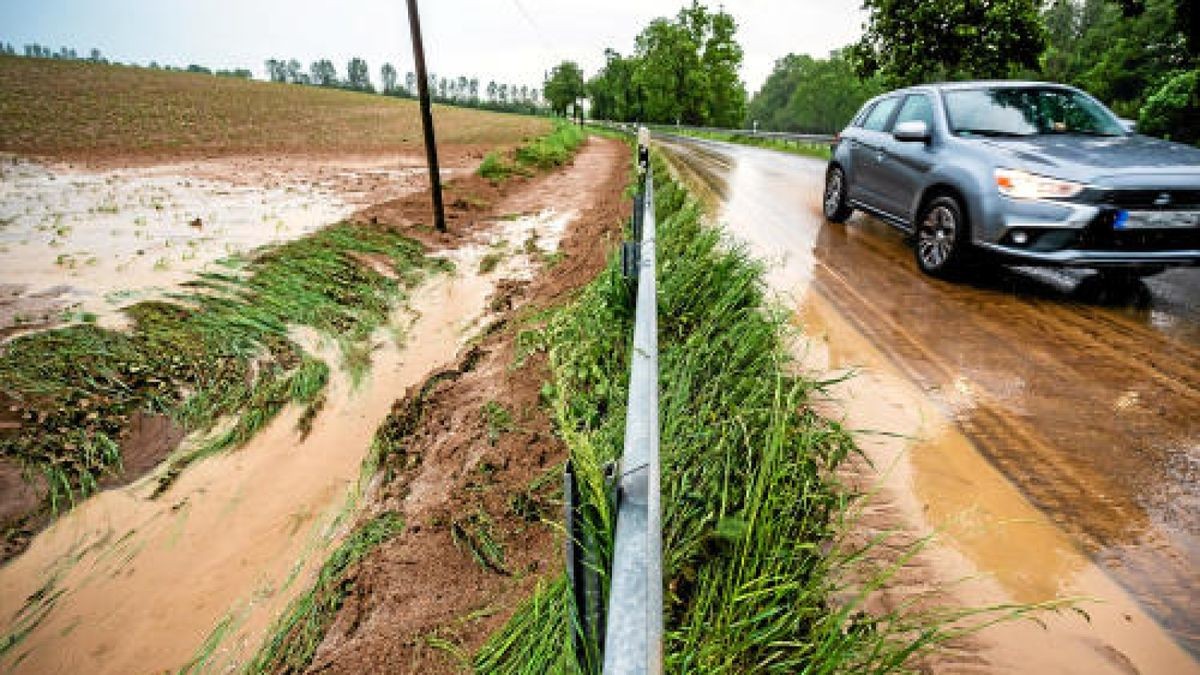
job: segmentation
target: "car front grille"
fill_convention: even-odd
[[[1082,232],[1076,247],[1083,250],[1140,252],[1192,250],[1200,250],[1200,228],[1148,230],[1114,230],[1112,226],[1112,216],[1100,217]]]
[[[1200,190],[1194,189],[1128,189],[1124,190],[1106,190],[1099,193],[1097,203],[1124,209],[1149,210],[1171,210],[1200,209]],[[1164,196],[1168,198],[1167,203],[1161,203]]]

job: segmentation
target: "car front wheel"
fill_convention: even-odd
[[[846,180],[844,172],[841,168],[834,166],[827,173],[823,204],[824,216],[828,221],[838,223],[844,222],[852,214],[853,210],[847,203],[846,188]]]
[[[969,252],[968,228],[963,213],[963,209],[958,200],[950,196],[939,196],[928,203],[917,222],[915,237],[915,255],[917,264],[923,272],[936,277],[951,278],[962,270]]]

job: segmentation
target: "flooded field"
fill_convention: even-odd
[[[308,159],[244,158],[89,171],[45,165],[10,157],[0,160],[0,338],[32,328],[81,319],[120,326],[119,307],[168,294],[217,261],[244,253],[263,245],[294,239],[349,216],[358,206],[407,194],[420,186],[424,171],[406,158],[370,157],[321,161]]]
[[[194,178],[163,168],[133,169],[87,172],[55,170],[31,162],[8,160],[0,169],[0,334],[34,326],[57,323],[63,312],[113,322],[116,310],[130,302],[169,292],[214,262],[271,243],[296,238],[349,215],[353,207],[327,188],[307,186],[251,187],[213,179]]]

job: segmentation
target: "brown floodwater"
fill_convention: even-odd
[[[1186,653],[1200,654],[1200,516],[1200,270],[1172,270],[1116,297],[1085,273],[999,267],[967,283],[947,283],[920,275],[902,233],[859,213],[843,226],[825,223],[819,207],[825,162],[763,150],[673,138],[658,139],[677,167],[719,211],[730,232],[769,264],[769,283],[785,303],[796,305],[801,325],[830,339],[810,340],[803,355],[829,369],[852,368],[857,374],[853,400],[843,401],[843,413],[864,428],[891,430],[905,439],[867,443],[901,450],[904,458],[886,462],[904,477],[886,476],[920,519],[946,529],[944,540],[962,557],[960,569],[984,573],[1008,599],[1030,603],[1077,593],[1102,598],[1109,610],[1129,604],[1129,620],[1106,627],[1094,614],[1093,636],[1149,673],[1195,670],[1195,661],[1152,661],[1149,655],[1170,653],[1151,637],[1159,624]],[[1091,650],[1113,665],[1112,650]]]
[[[545,252],[553,252],[575,212],[546,211],[492,225],[477,242],[446,253],[458,271],[436,277],[420,289],[376,337],[369,376],[356,387],[336,366],[340,358],[333,338],[297,330],[293,338],[333,368],[327,399],[308,436],[301,439],[295,428],[301,411],[290,407],[243,447],[191,465],[164,495],[152,499],[157,477],[155,472],[128,486],[95,494],[35,537],[27,551],[0,568],[0,609],[5,635],[25,634],[0,660],[0,670],[24,673],[64,672],[115,673],[175,671],[199,657],[203,671],[240,671],[254,654],[274,620],[302,590],[309,587],[317,570],[353,518],[369,476],[361,472],[375,432],[404,390],[422,381],[429,372],[452,361],[463,345],[477,334],[488,314],[487,299],[499,279],[530,278]],[[482,259],[500,254],[501,262],[487,274],[478,273]],[[536,240],[539,250],[525,250],[524,241]]]

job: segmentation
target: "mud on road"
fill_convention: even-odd
[[[838,335],[799,348],[823,368],[855,370],[862,380],[884,387],[871,373],[891,371],[905,392],[895,397],[871,386],[854,386],[856,398],[874,401],[840,403],[847,409],[875,405],[875,415],[844,413],[867,428],[919,436],[898,446],[913,473],[940,478],[941,490],[913,495],[920,481],[909,476],[899,487],[915,506],[908,515],[949,529],[944,538],[965,557],[958,570],[991,577],[1010,600],[1036,602],[1079,592],[1080,566],[1089,560],[1136,598],[1138,605],[1194,656],[1200,651],[1200,433],[1200,270],[1173,270],[1123,294],[1114,294],[1086,274],[997,267],[965,283],[951,284],[921,276],[901,233],[860,213],[843,226],[823,223],[820,202],[824,162],[734,146],[673,138],[659,140],[677,168],[719,213],[732,234],[769,262],[771,286],[798,312],[798,323],[816,337]],[[988,508],[988,471],[995,483],[1035,509]],[[1084,555],[1081,563],[1057,564],[1035,549],[1049,541]],[[1146,634],[1127,638],[1121,658],[1101,660],[1100,667],[1113,670],[1134,649],[1148,655]],[[1015,513],[1045,524],[1023,529],[1006,520]],[[880,472],[896,467],[894,454],[876,457]],[[985,463],[959,461],[965,451],[983,456]],[[1194,660],[1167,662],[1196,670]],[[1081,638],[1104,641],[1111,631]],[[1048,529],[1063,535],[1045,540]],[[1106,596],[1110,609],[1122,603]],[[1031,552],[1025,561],[1015,551]]]

